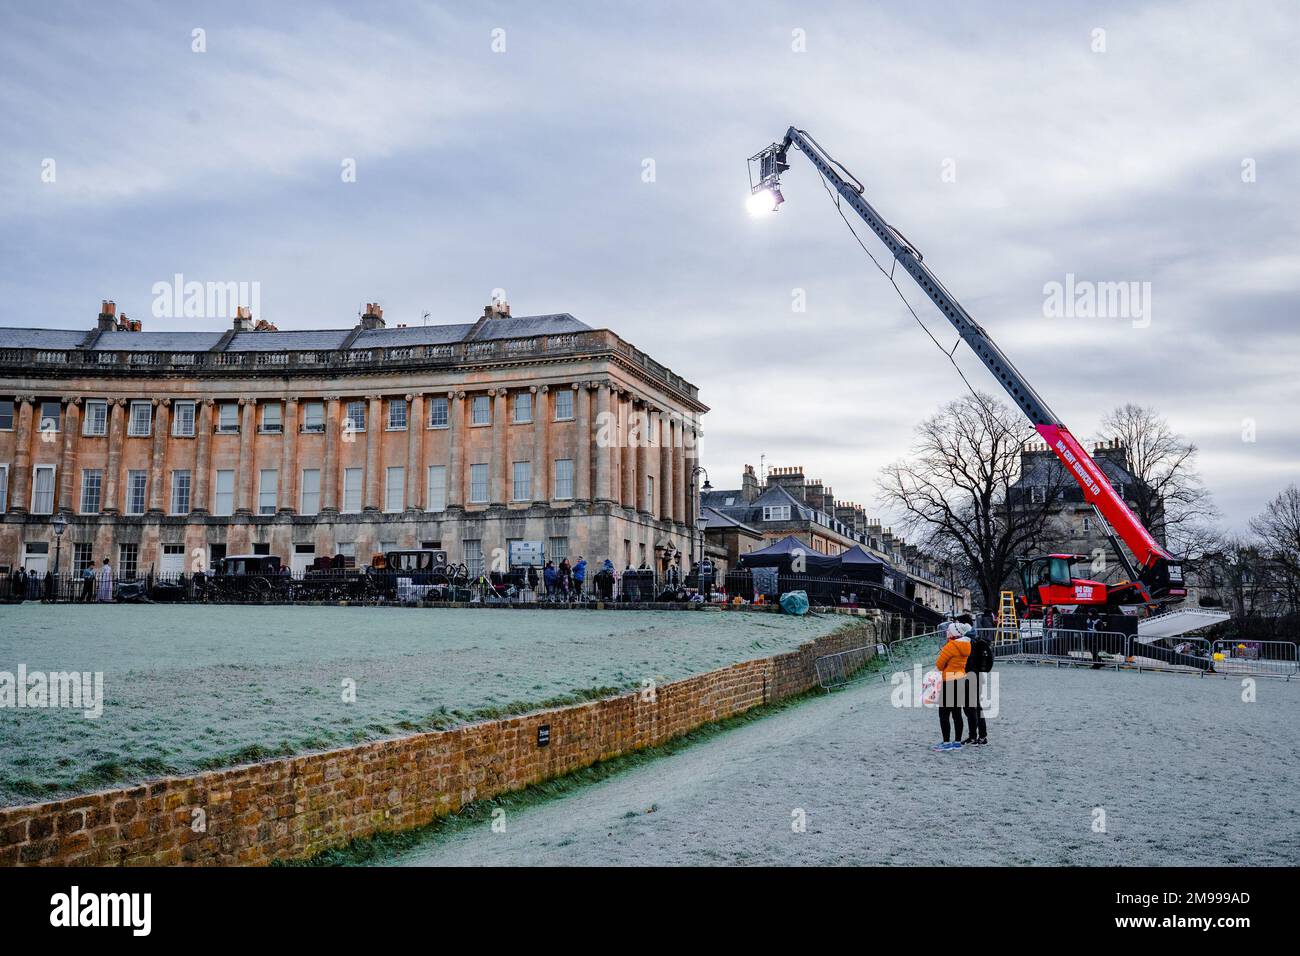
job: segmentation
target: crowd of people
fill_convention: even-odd
[[[55,592],[58,585],[58,579],[52,571],[46,571],[43,575],[37,571],[20,567],[13,570],[8,577],[8,602],[19,603],[29,600],[54,601],[59,597]],[[114,598],[114,578],[110,560],[105,558],[99,570],[88,564],[79,575],[81,586],[77,600],[84,603],[111,602]]]
[[[678,562],[671,561],[660,576],[644,561],[636,568],[629,561],[621,572],[609,558],[594,569],[582,555],[572,564],[567,558],[546,561],[543,567],[531,566],[507,575],[481,575],[475,586],[498,591],[507,584],[531,589],[541,601],[571,603],[586,600],[614,601],[681,600],[689,599],[684,589],[685,577]],[[16,603],[31,600],[51,601],[112,602],[118,597],[111,561],[105,557],[102,566],[87,565],[76,576],[80,589],[70,590],[67,577],[19,567],[6,576],[0,576],[0,600]],[[197,599],[207,600],[206,574],[198,571],[194,576]],[[286,579],[290,577],[288,567],[279,567],[278,574]]]
[[[662,581],[656,581],[654,572],[644,560],[636,569],[629,562],[622,571],[617,570],[612,560],[606,558],[593,574],[584,556],[580,555],[572,565],[567,558],[561,558],[558,564],[553,560],[547,560],[543,567],[529,566],[524,573],[524,583],[544,601],[567,603],[592,598],[607,602],[614,601],[616,589],[622,598],[629,600],[646,600],[654,598],[656,589],[675,592],[680,589],[682,578],[680,566],[674,562],[669,563]]]

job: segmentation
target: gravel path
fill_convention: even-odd
[[[0,606],[0,671],[103,671],[105,708],[100,719],[87,719],[78,711],[0,709],[0,804],[21,803],[276,753],[301,752],[454,724],[500,711],[520,712],[545,702],[639,686],[646,677],[660,682],[787,650],[844,624],[844,618],[725,612],[627,612],[309,607],[173,606],[27,606]],[[356,681],[356,702],[344,703],[342,681]]]
[[[889,686],[878,681],[814,699],[550,801],[507,812],[505,832],[493,832],[488,822],[435,835],[385,862],[400,865],[707,865],[711,864],[1294,865],[1300,862],[1300,752],[1294,727],[1300,712],[1300,684],[1261,680],[1256,703],[1242,703],[1240,681],[1180,676],[1003,665],[999,668],[1000,716],[990,721],[990,746],[949,753],[930,752],[938,730],[935,711],[892,707]],[[806,832],[792,832],[792,812],[806,812]],[[1093,832],[1098,807],[1105,813],[1105,832]]]

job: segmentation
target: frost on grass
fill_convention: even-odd
[[[892,707],[889,685],[876,678],[722,732],[546,801],[522,800],[505,835],[484,826],[443,826],[366,862],[411,865],[876,865],[1293,866],[1300,862],[1300,747],[1293,732],[1300,709],[1300,684],[1261,680],[1256,703],[1244,703],[1239,679],[1000,665],[1000,714],[989,722],[990,746],[947,753],[930,752],[939,730],[935,710]],[[795,807],[807,818],[802,833],[790,826]]]
[[[168,606],[45,606],[31,604],[0,609],[0,670],[103,671],[105,711],[97,721],[66,710],[0,710],[0,805],[28,802],[176,773],[187,773],[410,733],[597,698],[640,687],[646,677],[661,683],[739,661],[789,650],[843,624],[844,618],[797,619],[781,615],[696,612],[596,612],[304,607]],[[344,680],[356,681],[355,702],[344,702]]]

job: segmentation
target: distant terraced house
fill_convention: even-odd
[[[696,387],[607,329],[594,329],[567,314],[514,317],[502,302],[488,307],[476,322],[387,328],[379,305],[369,305],[355,328],[277,332],[242,309],[226,331],[144,331],[105,300],[94,330],[0,328],[0,570],[20,565],[42,573],[54,563],[54,516],[67,518],[62,571],[79,571],[108,557],[120,575],[191,572],[229,554],[264,553],[302,570],[318,555],[352,554],[361,563],[391,548],[437,547],[476,572],[514,540],[543,542],[549,557],[611,558],[620,565],[690,556],[696,506],[688,487],[703,406]]]
[[[744,465],[740,488],[731,490],[712,489],[701,496],[706,539],[716,563],[724,567],[734,567],[741,556],[792,536],[802,542],[813,552],[833,557],[859,547],[880,558],[908,582],[902,590],[925,606],[941,610],[965,611],[971,608],[971,591],[960,584],[961,576],[951,564],[900,538],[856,502],[837,500],[831,487],[816,479],[807,479],[801,466],[773,467],[760,479],[751,465]]]

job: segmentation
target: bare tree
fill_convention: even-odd
[[[1248,619],[1254,608],[1254,590],[1257,586],[1260,574],[1258,554],[1246,538],[1230,534],[1222,540],[1218,549],[1202,558],[1205,569],[1205,576],[1223,600],[1237,627],[1239,633],[1244,633],[1248,628]]]
[[[881,503],[900,514],[905,529],[925,537],[929,545],[942,553],[959,555],[987,609],[997,609],[999,593],[1015,570],[1016,559],[1034,549],[1045,535],[1059,488],[1050,487],[1038,502],[1031,494],[1018,499],[1013,487],[1020,476],[1021,451],[1036,434],[1024,417],[990,395],[976,394],[950,402],[916,428],[917,439],[911,457],[886,467],[882,473]],[[1064,483],[1064,472],[1052,468],[1048,481]]]
[[[1137,516],[1151,533],[1177,556],[1184,559],[1192,559],[1215,539],[1208,526],[1218,513],[1196,470],[1197,446],[1174,431],[1155,409],[1128,403],[1113,410],[1102,421],[1101,438],[1121,442],[1127,451],[1129,470],[1136,480],[1127,495]]]
[[[1260,549],[1271,561],[1282,579],[1281,583],[1291,612],[1300,611],[1300,488],[1293,483],[1270,501],[1263,512],[1250,521],[1250,529],[1258,539]]]

